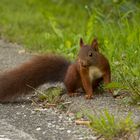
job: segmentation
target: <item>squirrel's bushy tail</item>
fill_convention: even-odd
[[[64,58],[56,55],[44,55],[42,56],[37,56],[33,58],[29,61],[14,69],[0,74],[0,102],[5,102],[10,101],[14,98],[19,96],[23,94],[27,94],[33,90],[33,88],[36,88],[43,84],[47,82],[63,82],[64,80],[65,75],[69,65],[71,63]]]

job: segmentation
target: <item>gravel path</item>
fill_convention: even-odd
[[[60,112],[56,109],[47,109],[40,111],[36,111],[34,106],[33,106],[28,102],[20,102],[22,103],[6,104],[0,104],[0,140],[3,138],[11,140],[23,140],[27,139],[40,140],[74,140],[83,139],[92,140],[97,139],[91,131],[91,130],[84,126],[79,126],[74,123],[74,115],[69,116],[65,113]],[[66,95],[62,95],[65,101],[71,102],[68,108],[68,112],[72,112],[75,113],[81,110],[89,110],[94,113],[96,111],[97,113],[102,110],[107,109],[117,117],[120,116],[122,117],[126,115],[130,112],[132,112],[133,118],[135,122],[139,122],[140,118],[140,108],[124,104],[121,99],[115,99],[107,94],[100,95],[95,95],[95,98],[92,100],[85,100],[83,95],[76,97],[70,98]],[[0,71],[3,71],[7,69],[10,69],[27,60],[31,57],[31,54],[25,53],[24,49],[20,46],[16,44],[6,43],[2,40],[0,40]]]

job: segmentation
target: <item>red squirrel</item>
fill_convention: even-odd
[[[49,55],[36,56],[29,61],[9,71],[0,74],[0,102],[8,102],[13,100],[14,98],[24,94],[29,94],[33,89],[37,88],[41,85],[48,82],[52,83],[57,82],[64,82],[65,85],[69,96],[73,96],[76,91],[78,88],[82,88],[85,90],[86,94],[86,98],[89,99],[93,97],[93,91],[98,85],[101,80],[103,80],[105,84],[110,83],[111,81],[111,73],[109,63],[107,59],[100,53],[99,54],[97,38],[93,40],[91,45],[84,45],[83,41],[84,40],[80,39],[80,48],[78,56],[78,58],[75,63],[72,63],[63,57],[62,56],[47,54]]]
[[[65,79],[65,85],[66,85],[69,96],[74,96],[74,94],[78,88],[82,88],[85,90],[86,96],[85,94],[86,99],[90,99],[93,98],[93,93],[94,89],[98,86],[101,81],[103,81],[105,85],[111,82],[111,72],[109,63],[107,59],[104,55],[99,52],[97,39],[94,39],[91,44],[92,45],[85,45],[82,39],[80,39],[80,48],[77,61],[69,66]],[[111,92],[113,91],[109,90],[110,93],[113,93]]]

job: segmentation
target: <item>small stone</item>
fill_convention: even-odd
[[[35,129],[38,131],[40,131],[42,129],[39,127]]]
[[[56,127],[54,126],[56,125],[52,125],[52,128]]]
[[[0,138],[4,138],[6,136],[4,135],[0,135]]]
[[[31,111],[31,114],[35,114],[35,111]]]
[[[52,124],[50,123],[48,123],[48,127],[51,128],[52,126]]]
[[[72,122],[72,118],[68,118],[68,121],[71,122]]]
[[[45,130],[42,134],[44,134],[42,135],[46,134]]]
[[[64,117],[61,115],[60,114],[59,119],[62,119]]]
[[[18,53],[20,54],[24,54],[26,52],[23,48],[22,50],[19,50]]]
[[[53,125],[50,123],[48,123],[48,125]]]
[[[79,140],[83,140],[85,138],[81,137],[79,138],[77,139]]]
[[[56,124],[56,121],[52,121],[52,124]]]
[[[22,105],[22,108],[26,107],[24,106],[26,105]]]
[[[22,113],[18,112],[15,114],[19,115]]]
[[[63,128],[60,128],[58,129],[62,131],[66,129],[62,127]]]
[[[71,130],[67,130],[67,133],[71,133]]]

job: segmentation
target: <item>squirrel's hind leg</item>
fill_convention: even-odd
[[[70,65],[67,71],[64,82],[65,85],[69,96],[72,97],[76,95],[76,90],[82,86],[81,83],[80,76],[77,71],[77,68],[75,64],[71,64],[73,65]]]

